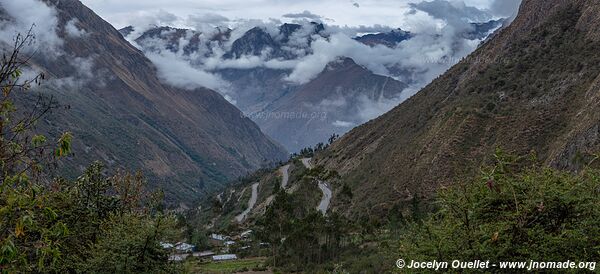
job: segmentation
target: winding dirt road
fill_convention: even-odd
[[[317,208],[318,210],[322,212],[323,215],[325,215],[328,209],[332,196],[332,190],[331,190],[326,182],[318,181],[318,185],[321,190],[323,194],[323,196]]]
[[[311,163],[311,160],[313,159],[309,158],[302,158],[301,161],[306,168],[310,169],[314,168],[313,167]]]
[[[282,174],[281,188],[284,189],[286,189],[287,186],[289,181],[289,170],[290,166],[289,164],[280,168],[280,171]]]
[[[323,194],[323,196],[317,208],[323,215],[325,215],[328,209],[332,196],[332,191],[327,182],[320,181],[319,180],[318,185]],[[310,169],[314,168],[313,167],[311,163],[311,158],[302,158],[301,161],[306,168]]]
[[[234,218],[240,223],[244,221],[247,217],[247,216],[253,208],[257,201],[258,195],[258,189],[259,183],[254,183],[252,186],[252,192],[251,197],[248,202],[248,206],[246,210],[245,210]]]

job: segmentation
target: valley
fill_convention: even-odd
[[[600,2],[588,0],[459,0],[303,1],[174,1],[170,4],[133,0],[126,4],[94,0],[0,0],[0,142],[0,273],[395,273],[428,272],[428,262],[489,262],[474,269],[462,264],[443,267],[444,272],[504,273],[503,263],[524,260],[532,262],[583,262],[565,267],[538,263],[534,272],[594,272],[600,253]],[[422,261],[421,270],[404,263]]]

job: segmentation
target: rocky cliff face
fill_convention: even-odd
[[[519,15],[510,26],[504,29],[472,54],[411,98],[381,117],[353,130],[336,143],[316,161],[342,174],[342,181],[349,183],[355,193],[353,205],[348,211],[384,212],[396,204],[407,203],[417,196],[429,196],[440,186],[450,184],[478,172],[479,167],[489,161],[496,147],[520,155],[535,151],[539,159],[550,165],[571,169],[578,169],[600,150],[600,68],[597,64],[600,60],[600,4],[596,1],[524,0]]]
[[[102,160],[110,165],[143,170],[154,186],[163,188],[172,202],[189,202],[199,198],[208,190],[264,165],[287,157],[285,150],[263,134],[259,128],[219,94],[209,89],[182,90],[165,85],[158,80],[155,67],[143,54],[125,40],[118,31],[77,0],[47,0],[48,5],[57,10],[59,23],[59,35],[64,41],[62,48],[63,54],[55,58],[39,55],[34,56],[32,66],[45,72],[50,81],[42,91],[56,97],[61,104],[69,105],[71,109],[54,114],[40,126],[44,131],[53,132],[65,130],[72,131],[74,136],[75,154],[66,164],[67,173],[76,174],[93,160]],[[66,24],[72,24],[83,33],[79,36],[66,35]],[[78,66],[72,60],[82,60]]]

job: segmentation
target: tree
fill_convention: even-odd
[[[332,134],[328,140],[328,144],[330,145],[334,143],[338,138],[339,140],[339,135],[337,134]]]
[[[49,271],[59,265],[62,244],[69,230],[53,207],[46,205],[48,201],[56,198],[45,192],[45,187],[51,180],[44,176],[44,168],[57,159],[70,153],[71,134],[65,133],[55,142],[49,142],[46,136],[34,133],[36,122],[56,105],[52,98],[41,97],[27,109],[19,109],[14,103],[14,98],[27,91],[34,85],[39,85],[44,76],[40,74],[32,79],[22,79],[22,69],[30,58],[21,58],[20,52],[34,40],[31,31],[25,35],[17,34],[11,51],[2,55],[0,67],[0,88],[3,92],[0,96],[0,269],[9,266],[8,271],[14,270],[29,271],[35,269],[39,271]]]

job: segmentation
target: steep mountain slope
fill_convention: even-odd
[[[308,145],[324,142],[333,134],[342,134],[366,120],[373,102],[386,101],[398,98],[407,85],[392,78],[374,74],[365,68],[358,65],[350,58],[343,58],[338,61],[331,63],[315,79],[291,92],[267,106],[262,113],[266,116],[257,115],[254,119],[267,134],[280,142],[293,151],[298,151]]]
[[[510,26],[504,29],[472,54],[411,98],[383,116],[353,130],[332,146],[317,162],[341,173],[342,181],[351,185],[355,194],[350,211],[383,212],[391,208],[394,204],[408,202],[421,195],[428,196],[438,187],[455,182],[463,176],[478,172],[478,166],[488,161],[497,147],[516,154],[526,154],[533,150],[539,159],[550,165],[568,169],[577,169],[590,158],[590,154],[600,151],[600,54],[600,4],[596,1],[572,0],[523,0],[518,17]]]
[[[74,136],[75,154],[67,163],[66,171],[74,174],[93,160],[100,159],[111,165],[143,170],[154,185],[162,187],[172,202],[189,202],[199,198],[206,191],[229,180],[272,162],[287,157],[284,149],[265,136],[256,125],[214,91],[206,89],[184,90],[166,86],[157,79],[155,67],[143,54],[125,40],[118,31],[77,0],[48,1],[49,6],[56,8],[60,27],[72,22],[85,34],[78,36],[67,35],[64,27],[59,28],[59,35],[64,41],[62,45],[63,54],[53,58],[39,54],[35,56],[32,63],[34,68],[44,71],[50,80],[45,92],[55,96],[61,104],[69,105],[70,109],[52,116],[41,125],[41,129],[50,132],[65,130],[72,131]],[[84,60],[76,64],[72,60]]]

